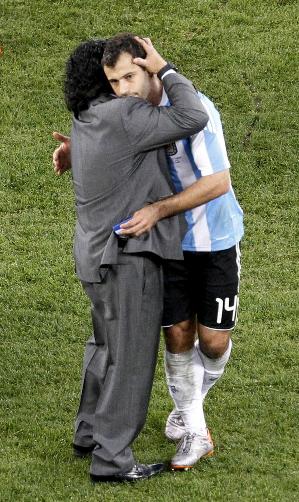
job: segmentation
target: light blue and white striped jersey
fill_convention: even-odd
[[[199,92],[199,96],[209,117],[208,123],[204,129],[192,137],[178,141],[167,148],[169,166],[171,175],[176,191],[180,192],[202,177],[231,168],[227,155],[224,137],[219,113],[213,104],[206,96]],[[238,203],[233,190],[231,186],[229,192],[207,203],[185,212],[185,217],[188,225],[188,229],[182,242],[183,250],[188,251],[216,251],[230,248],[240,241],[244,233],[243,224],[243,212]],[[170,106],[167,95],[163,90],[160,106]]]

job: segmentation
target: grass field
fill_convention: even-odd
[[[298,285],[296,231],[298,223],[298,174],[295,148],[298,143],[298,103],[296,83],[296,35],[297,1],[277,0],[202,0],[86,1],[2,0],[0,7],[1,142],[0,147],[0,264],[1,286],[0,321],[0,500],[33,502],[86,501],[293,501],[298,500],[298,397],[296,383],[298,360],[296,309],[298,314]],[[238,327],[234,334],[234,351],[224,378],[206,400],[206,415],[216,443],[216,454],[212,459],[200,462],[190,473],[164,475],[132,486],[93,486],[89,480],[89,462],[73,459],[71,448],[73,420],[78,402],[81,365],[84,343],[90,332],[89,307],[73,272],[72,243],[74,216],[72,184],[69,174],[57,179],[52,173],[51,156],[55,143],[51,138],[51,130],[70,131],[70,117],[64,106],[62,91],[64,63],[71,50],[82,40],[94,37],[106,37],[125,29],[150,36],[163,55],[179,65],[182,72],[216,103],[222,113],[235,190],[245,213],[246,235],[244,239],[241,302]],[[161,352],[147,424],[134,447],[137,459],[142,462],[170,459],[174,447],[163,438],[164,421],[171,407],[163,377],[161,341]]]

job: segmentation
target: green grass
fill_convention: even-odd
[[[0,58],[1,89],[0,196],[1,353],[0,374],[0,501],[7,501],[160,501],[296,501],[298,489],[296,390],[298,285],[296,231],[298,219],[298,181],[295,146],[298,142],[298,113],[296,79],[296,22],[297,6],[295,1],[195,0],[166,1],[156,0],[106,2],[84,1],[5,0],[0,5],[0,45],[5,50]],[[72,185],[69,175],[57,179],[52,173],[51,158],[54,142],[51,138],[51,130],[70,131],[70,116],[65,110],[61,88],[65,61],[71,50],[82,40],[93,37],[106,37],[125,29],[150,36],[164,56],[175,62],[218,105],[223,118],[235,190],[245,212],[246,234],[243,244],[243,275],[239,324],[234,334],[234,351],[225,376],[207,399],[206,416],[217,446],[215,458],[200,462],[191,473],[169,474],[131,486],[92,486],[88,477],[89,463],[73,459],[71,449],[73,420],[78,402],[82,353],[91,328],[88,303],[73,273],[72,240],[74,217]],[[174,447],[163,438],[164,421],[172,406],[164,382],[161,351],[147,425],[133,447],[138,460],[144,462],[170,458]]]

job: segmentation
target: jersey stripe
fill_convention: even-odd
[[[196,164],[191,150],[190,138],[186,138],[188,139],[183,139],[182,141],[186,155],[187,155],[190,165],[191,166],[196,179],[199,179],[202,175],[200,170]]]
[[[168,164],[170,168],[170,171],[171,177],[177,191],[180,192],[184,189],[179,178],[171,157],[172,156],[167,156],[168,158]],[[191,249],[195,249],[195,245],[193,231],[191,230],[191,232],[187,232],[184,238],[184,241],[186,241],[186,246],[187,246]],[[192,229],[194,227],[194,223],[193,219],[192,210],[189,210],[184,213],[185,218],[188,226],[188,228]]]

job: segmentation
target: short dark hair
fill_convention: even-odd
[[[106,43],[106,40],[89,40],[80,44],[73,52],[68,59],[66,65],[66,69],[64,85],[64,95],[66,104],[68,109],[73,112],[76,117],[78,117],[79,112],[89,107],[90,101],[96,98],[103,93],[112,93],[111,87],[102,68],[101,61]]]
[[[102,65],[105,65],[109,67],[114,67],[120,55],[125,52],[131,54],[133,58],[138,58],[136,57],[145,58],[146,54],[143,48],[136,40],[134,34],[130,33],[121,33],[107,40],[102,60]]]

